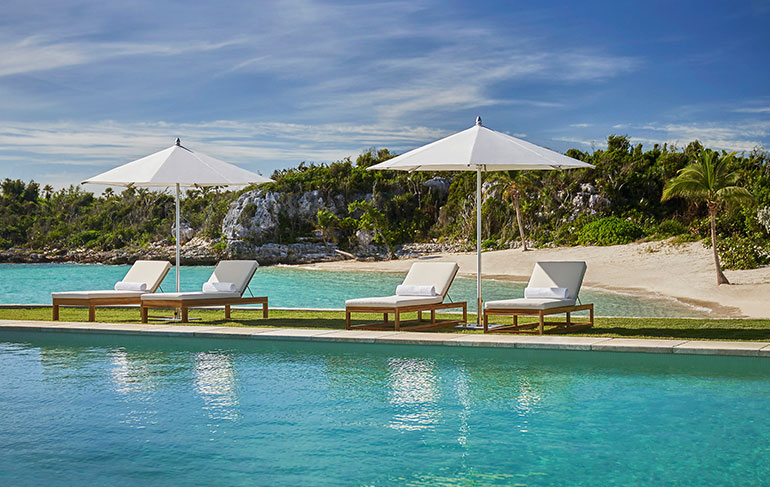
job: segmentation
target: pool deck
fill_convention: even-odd
[[[235,327],[156,324],[86,323],[81,322],[0,320],[0,331],[63,332],[141,335],[146,336],[166,336],[287,340],[330,342],[460,346],[562,350],[713,355],[762,357],[770,358],[770,342],[704,341],[563,336],[503,335],[472,333],[441,333],[283,328]]]

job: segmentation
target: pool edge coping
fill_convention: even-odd
[[[0,331],[62,332],[67,333],[98,333],[118,335],[138,335],[149,336],[289,340],[322,342],[457,346],[500,348],[589,351],[733,356],[741,356],[770,358],[770,342],[749,342],[727,341],[590,337],[523,335],[474,334],[349,330],[293,328],[271,328],[157,324],[138,324],[0,320]]]

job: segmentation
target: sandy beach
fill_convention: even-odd
[[[770,266],[752,270],[724,271],[732,285],[717,286],[712,253],[698,242],[675,245],[662,241],[603,247],[571,247],[536,249],[526,252],[519,250],[490,251],[483,254],[482,272],[485,277],[526,282],[534,263],[541,260],[585,260],[588,265],[584,285],[599,290],[637,294],[655,297],[670,297],[689,304],[709,308],[715,318],[770,318]],[[368,262],[348,261],[315,264],[307,267],[331,270],[346,270],[406,272],[415,258],[381,262]],[[420,259],[455,260],[460,266],[461,276],[476,276],[476,253],[435,254]]]

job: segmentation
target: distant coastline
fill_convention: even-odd
[[[182,247],[181,255],[183,265],[213,265],[223,259],[255,259],[262,265],[301,265],[349,260],[376,262],[390,259],[386,246],[372,245],[360,248],[352,260],[349,253],[339,251],[337,246],[308,241],[289,244],[270,243],[257,246],[247,244],[230,246],[236,253],[222,251],[214,242],[201,239],[194,239]],[[119,265],[131,264],[137,260],[167,260],[173,263],[175,256],[174,245],[153,244],[145,248],[131,247],[109,250],[100,250],[83,248],[75,249],[46,249],[42,250],[19,248],[0,250],[0,263],[73,263]],[[424,256],[438,253],[457,252],[462,250],[461,245],[422,243],[401,244],[394,247],[392,257],[397,259]]]

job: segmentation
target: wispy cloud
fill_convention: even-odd
[[[255,123],[220,121],[193,124],[153,123],[125,123],[110,121],[88,124],[77,122],[35,123],[0,122],[0,161],[26,160],[32,164],[100,167],[115,166],[170,146],[177,135],[182,138],[183,144],[212,156],[264,172],[271,172],[273,168],[296,164],[302,161],[329,162],[355,156],[371,147],[408,148],[447,134],[424,127],[392,126],[378,125],[374,126],[334,124],[311,125],[278,123]],[[94,172],[95,170],[82,169],[77,172]]]
[[[51,70],[103,61],[109,59],[132,56],[173,56],[193,52],[216,50],[236,44],[237,40],[217,43],[198,42],[173,44],[165,43],[96,42],[59,42],[38,36],[32,36],[13,42],[0,42],[0,51],[3,55],[0,59],[0,76],[24,74]]]
[[[663,124],[653,123],[637,127],[642,131],[648,131],[653,134],[659,134],[659,140],[651,140],[639,138],[639,141],[650,142],[666,142],[678,144],[688,143],[697,139],[709,148],[739,151],[751,151],[755,149],[764,147],[763,141],[770,137],[770,121],[745,121],[736,123],[717,123]]]
[[[648,145],[666,143],[670,145],[679,146],[698,140],[709,148],[745,152],[764,148],[766,142],[770,137],[770,121],[745,121],[741,122],[711,122],[679,124],[654,122],[645,124],[621,124],[611,127],[624,129],[632,142]],[[598,133],[603,134],[594,139],[572,135],[561,135],[553,138],[559,141],[594,148],[602,148],[606,143],[606,137],[600,129]]]
[[[734,109],[733,112],[738,113],[751,113],[755,114],[770,113],[770,106],[765,107],[750,107]]]

